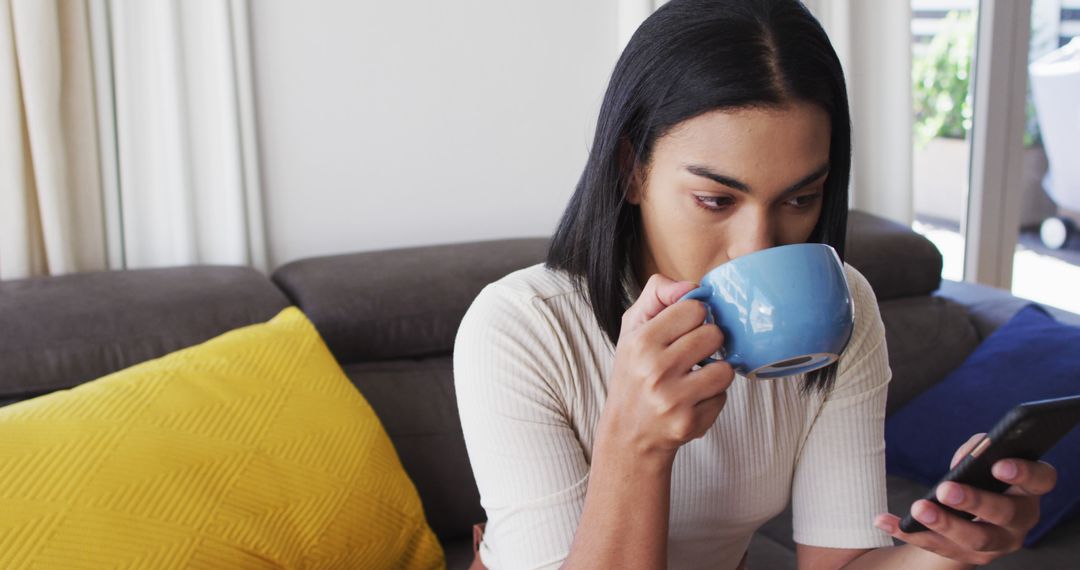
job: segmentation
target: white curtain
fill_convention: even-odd
[[[0,0],[0,279],[110,268],[131,268],[209,263],[247,265],[267,269],[255,132],[246,3],[242,0]]]
[[[202,263],[252,265],[265,271],[266,263],[255,141],[245,1],[113,0],[109,3],[112,46],[112,74],[114,81],[116,139],[124,265],[128,268]]]
[[[85,2],[53,0],[0,0],[0,279],[101,269],[106,265],[94,98]]]

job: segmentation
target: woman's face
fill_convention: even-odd
[[[656,272],[672,279],[698,282],[707,271],[731,259],[772,246],[807,242],[819,218],[828,171],[831,129],[829,115],[818,106],[807,103],[793,103],[780,108],[759,108],[713,111],[682,122],[656,141],[650,162],[630,190],[629,201],[639,206],[644,234],[638,276],[641,284]]]

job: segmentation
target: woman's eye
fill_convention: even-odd
[[[727,196],[694,195],[699,206],[709,210],[720,210],[732,204],[734,200]]]
[[[810,206],[821,197],[821,192],[797,196],[786,201],[786,203],[797,208],[805,208]]]

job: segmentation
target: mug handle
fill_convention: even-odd
[[[697,300],[702,302],[706,309],[706,314],[705,323],[710,324],[716,324],[715,318],[708,300],[711,295],[711,288],[707,286],[700,286],[686,294],[678,301],[691,300]],[[703,367],[719,360],[711,357],[704,357],[706,358],[699,362],[699,366]],[[722,353],[723,348],[719,349]]]

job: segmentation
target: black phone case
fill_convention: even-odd
[[[1016,406],[996,424],[982,441],[921,498],[934,502],[948,512],[967,520],[972,520],[975,516],[941,504],[936,498],[935,491],[940,484],[949,481],[960,483],[996,493],[1004,492],[1010,485],[995,478],[991,472],[992,465],[1001,459],[1016,458],[1034,461],[1039,459],[1075,426],[1080,420],[1080,395],[1063,398],[1029,402]],[[907,534],[929,530],[909,513],[900,522],[899,528]]]

